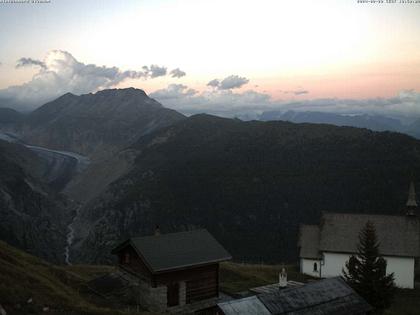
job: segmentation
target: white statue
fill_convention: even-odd
[[[287,273],[285,268],[283,267],[280,273],[279,274],[279,287],[281,288],[285,288],[287,285]]]

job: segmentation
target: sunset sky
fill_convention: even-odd
[[[154,75],[128,74],[117,79],[112,78],[105,84],[100,80],[86,88],[85,80],[80,88],[74,75],[67,76],[59,91],[69,89],[76,94],[110,87],[139,87],[150,93],[171,89],[201,96],[220,90],[235,94],[248,92],[270,97],[270,101],[299,100],[310,100],[323,98],[358,99],[385,98],[395,97],[403,90],[420,91],[420,4],[360,4],[357,0],[245,1],[156,0],[152,1],[53,1],[44,4],[0,3],[0,43],[0,97],[12,98],[22,90],[10,90],[10,86],[31,88],[31,93],[43,93],[44,87],[59,64],[58,59],[72,56],[77,63],[110,69],[116,67],[120,71],[144,71],[143,66],[155,65],[166,69],[166,75]],[[241,81],[231,89],[206,85],[212,80],[230,77]],[[169,72],[175,69],[186,74],[173,77]],[[20,58],[27,58],[20,66],[16,67]],[[35,89],[30,81],[39,78]],[[69,54],[64,57],[55,50]]]

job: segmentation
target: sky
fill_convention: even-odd
[[[383,107],[392,102],[392,111],[408,114],[414,112],[420,114],[417,104],[420,87],[420,3],[365,4],[355,0],[292,1],[274,0],[247,1],[225,0],[142,0],[109,1],[105,0],[77,1],[52,0],[45,3],[21,3],[0,0],[0,106],[10,106],[28,110],[67,92],[81,94],[114,87],[121,88],[133,86],[144,90],[167,106],[175,108],[207,109],[254,107],[275,107],[283,104],[304,103],[310,109],[318,109],[319,100],[338,100],[335,107],[329,103],[325,108],[338,111],[343,109],[343,99],[359,103],[358,110],[378,108],[375,102]]]

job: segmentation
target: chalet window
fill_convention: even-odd
[[[130,262],[130,255],[129,253],[125,253],[124,256],[124,258],[123,263],[125,264],[129,264]]]
[[[316,272],[318,271],[318,264],[315,262],[313,265],[313,271]]]

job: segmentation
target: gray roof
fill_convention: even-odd
[[[152,273],[156,273],[166,271],[185,268],[230,260],[232,257],[215,239],[206,229],[198,230],[149,236],[132,238],[123,243],[113,250],[112,253],[115,253],[124,247],[130,244],[136,251],[148,267]]]
[[[372,309],[369,304],[365,301],[357,294],[340,278],[336,277],[322,280],[311,283],[304,286],[281,290],[275,293],[258,295],[258,298],[272,314],[277,315],[283,314],[294,315],[323,315],[334,314],[349,315],[364,314]]]
[[[250,297],[242,298],[243,299],[234,300],[218,304],[218,307],[222,310],[224,315],[271,315],[271,314],[260,300],[255,295]]]
[[[380,244],[379,250],[382,255],[391,256],[419,257],[419,253],[420,241],[419,237],[420,227],[418,217],[356,214],[324,213],[322,219],[320,227],[320,234],[319,251],[355,253],[357,245],[359,241],[358,237],[361,230],[369,220],[373,223],[376,229],[378,240]]]
[[[255,315],[260,314],[265,315],[269,314],[278,315],[284,314],[291,315],[328,315],[332,314],[351,315],[365,314],[373,308],[340,278],[336,277],[317,281],[301,286],[279,290],[273,293],[267,293],[218,304],[218,307],[222,310],[225,315]]]
[[[301,225],[299,233],[299,242],[298,246],[300,247],[300,252],[299,256],[302,258],[316,259],[320,258],[319,249],[320,234],[319,227],[315,225]]]

